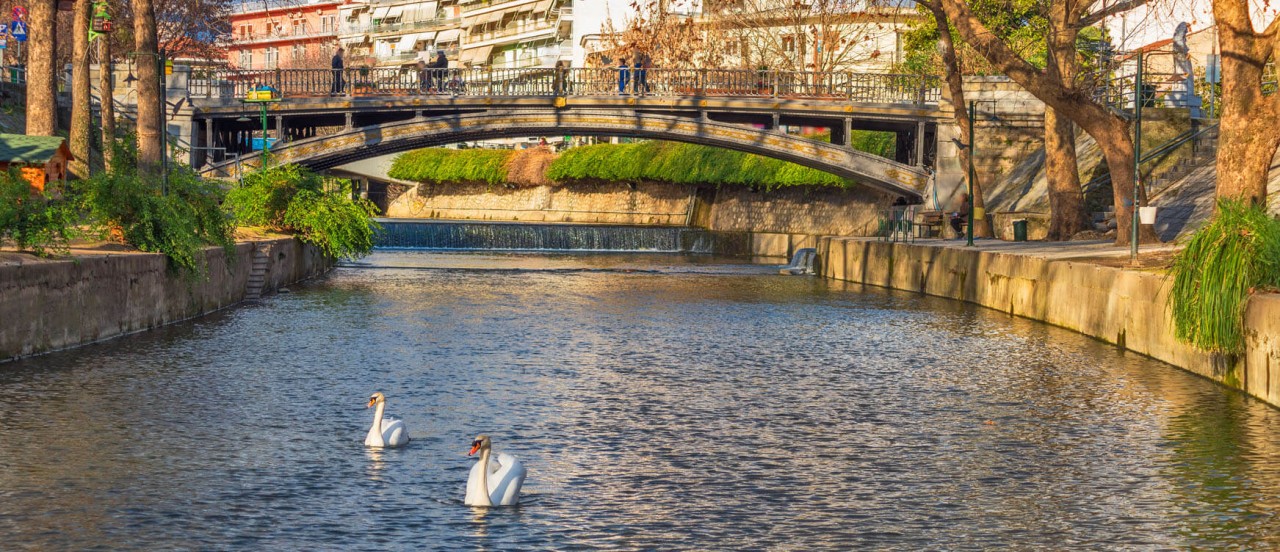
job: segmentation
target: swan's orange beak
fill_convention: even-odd
[[[373,407],[376,403],[376,397],[371,397],[368,403],[367,408]]]
[[[473,455],[476,451],[480,449],[482,443],[478,440],[473,442],[472,447],[468,453],[467,456]]]

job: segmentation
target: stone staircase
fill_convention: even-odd
[[[266,280],[270,261],[271,249],[271,244],[256,244],[254,251],[251,269],[246,287],[245,300],[257,300],[261,298],[262,292],[266,284]]]
[[[1148,183],[1148,189],[1151,190],[1148,199],[1153,201],[1171,189],[1173,185],[1204,165],[1215,163],[1219,131],[1217,124],[1205,129],[1190,140],[1192,150],[1191,155],[1179,161],[1174,167],[1158,176]]]

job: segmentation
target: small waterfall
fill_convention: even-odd
[[[380,221],[383,229],[376,238],[376,247],[445,250],[569,251],[592,252],[678,252],[711,253],[713,240],[707,231],[698,228],[682,227],[605,225],[423,220],[419,221]]]
[[[817,256],[817,252],[816,248],[801,248],[796,250],[789,265],[779,271],[783,274],[797,275],[810,274],[814,274],[814,263]]]

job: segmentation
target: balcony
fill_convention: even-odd
[[[411,20],[388,24],[350,25],[343,25],[341,34],[346,35],[369,34],[389,34],[435,30],[446,27],[457,26],[461,18],[453,17],[451,18],[438,18],[418,20]]]
[[[474,46],[478,47],[502,42],[531,40],[537,38],[541,35],[554,35],[559,27],[559,21],[536,21],[529,24],[509,26],[510,27],[479,33],[466,34],[468,47]]]
[[[321,0],[313,4],[300,5],[296,0],[270,0],[263,2],[256,1],[238,4],[230,8],[230,15],[240,15],[261,12],[278,12],[299,11],[305,9],[311,9],[323,6],[340,4],[341,0]]]
[[[283,32],[256,32],[247,34],[239,33],[232,34],[228,45],[233,48],[239,46],[248,46],[265,43],[288,41],[298,41],[322,39],[326,37],[336,38],[338,33],[333,29],[314,32],[306,29],[296,33],[290,29]]]

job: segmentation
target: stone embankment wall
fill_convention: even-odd
[[[890,203],[891,197],[868,188],[839,189],[815,187],[792,187],[766,192],[730,185],[717,189],[653,182],[632,184],[610,183],[508,188],[502,186],[418,184],[391,201],[386,215],[391,218],[405,218],[660,225],[694,225],[727,235],[733,253],[761,256],[790,256],[797,247],[815,247],[819,235],[868,236],[876,231],[879,211]]]
[[[1164,275],[1102,266],[1096,264],[981,251],[842,238],[820,239],[821,274],[830,278],[957,299],[1070,329],[1186,369],[1247,393],[1280,407],[1280,295],[1259,295],[1251,299],[1246,316],[1247,350],[1240,358],[1233,359],[1201,352],[1176,340],[1167,305],[1170,284]]]
[[[208,248],[209,279],[196,282],[170,270],[163,255],[134,253],[85,256],[76,260],[40,262],[0,266],[0,362],[84,344],[141,331],[192,318],[238,303],[245,298],[255,251],[260,248],[268,257],[264,291],[322,274],[332,266],[332,261],[314,248],[291,238],[238,243],[230,259],[221,248]]]

